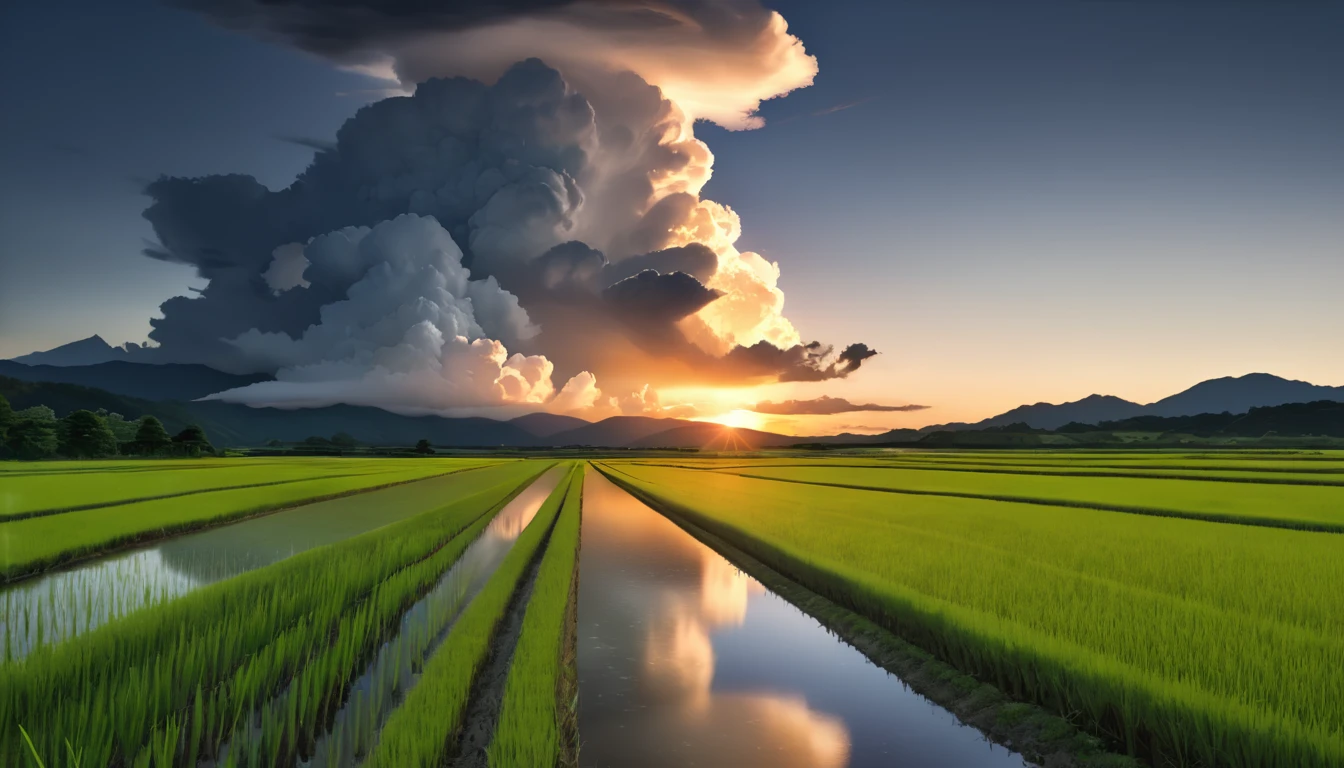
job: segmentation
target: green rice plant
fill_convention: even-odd
[[[12,580],[62,563],[103,553],[113,548],[291,506],[371,490],[479,466],[474,464],[464,468],[427,461],[396,470],[359,475],[322,477],[287,484],[214,491],[195,495],[186,500],[171,497],[106,508],[99,508],[0,522],[0,580]]]
[[[897,493],[976,498],[1025,503],[1080,507],[1141,514],[1192,518],[1222,522],[1337,532],[1344,532],[1344,487],[1231,483],[1139,478],[1063,477],[1056,476],[950,472],[933,469],[872,468],[799,466],[785,467],[765,466],[757,468],[717,470],[754,478]]]
[[[341,617],[353,607],[370,599],[379,585],[437,553],[483,516],[497,509],[549,466],[546,462],[517,462],[463,474],[462,496],[439,508],[334,545],[323,547],[201,590],[151,610],[139,612],[60,645],[40,648],[21,662],[0,665],[0,734],[14,734],[20,719],[37,738],[42,753],[55,754],[58,735],[75,734],[91,765],[136,760],[153,738],[165,738],[163,729],[189,722],[198,694],[229,684],[230,698],[202,697],[205,723],[219,723],[261,703],[266,685],[296,672],[332,638]],[[14,764],[20,758],[11,738],[0,739],[0,765]],[[223,701],[234,702],[232,711],[216,712]],[[241,691],[259,692],[249,700]]]
[[[533,557],[549,535],[570,487],[578,482],[576,478],[581,469],[575,467],[542,507],[532,522],[522,533],[492,578],[457,620],[444,643],[426,664],[421,677],[383,727],[377,743],[365,764],[370,767],[425,768],[439,765],[456,742],[476,674],[486,658],[497,626]]]
[[[680,459],[675,463],[658,461],[644,462],[652,466],[675,466],[680,468],[708,470],[751,470],[763,467],[884,468],[936,470],[948,472],[984,473],[1039,476],[1143,478],[1285,485],[1344,486],[1344,466],[1318,466],[1265,468],[1230,465],[1138,464],[1130,465],[1114,465],[1094,464],[1085,459],[1056,458],[1044,463],[1028,460],[973,461],[920,458],[907,458],[918,454],[901,454],[899,458],[869,458],[855,457],[811,459],[740,458],[691,461]]]
[[[0,520],[8,521],[83,509],[91,509],[166,498],[178,498],[200,493],[289,483],[328,477],[365,475],[408,470],[434,471],[435,467],[424,461],[415,464],[400,460],[329,459],[322,463],[286,461],[282,459],[267,464],[257,461],[235,461],[229,464],[200,467],[190,464],[190,469],[158,467],[152,471],[87,471],[73,474],[52,472],[0,475]],[[475,460],[447,460],[439,463],[439,467],[463,468],[488,463]]]
[[[512,658],[497,727],[488,751],[490,765],[495,768],[552,768],[560,764],[562,756],[574,757],[577,747],[571,727],[570,697],[573,671],[565,669],[563,641],[567,616],[576,583],[582,494],[582,474],[570,486],[539,568],[523,621],[521,634]]]
[[[22,582],[0,592],[0,660],[22,657],[35,647],[88,632],[112,620],[322,545],[333,543],[441,506],[443,498],[455,496],[471,484],[471,473],[454,472],[418,482],[296,506],[279,513],[210,529],[179,540],[106,558],[83,567],[59,571]]]
[[[610,464],[602,466],[610,478],[663,510],[701,526],[797,581],[923,647],[947,662],[1018,697],[1076,717],[1094,731],[1155,764],[1300,767],[1344,765],[1344,620],[1344,593],[1327,585],[1344,583],[1344,536],[974,499],[899,495],[747,478],[720,473]]]
[[[231,725],[229,756],[239,755],[243,765],[256,765],[247,761],[249,741],[283,731],[285,738],[270,743],[269,763],[295,761],[339,707],[354,676],[399,627],[407,610],[430,590],[496,518],[487,513],[433,555],[406,568],[377,586],[370,598],[350,607],[338,620],[334,643],[317,643],[305,658],[283,665],[269,658],[282,643],[274,643],[266,651],[253,657],[228,681],[215,689],[204,709],[207,713],[235,713],[231,718],[194,716],[193,727],[201,729],[207,739],[223,735],[223,727]],[[251,668],[263,671],[252,675]]]

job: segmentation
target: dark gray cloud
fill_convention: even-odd
[[[876,350],[870,348],[864,343],[855,343],[847,346],[840,354],[837,361],[837,367],[841,375],[845,375],[860,368],[863,362],[878,354]]]
[[[275,294],[264,277],[279,247],[351,226],[369,226],[405,213],[433,215],[463,247],[465,262],[479,278],[537,255],[553,242],[583,198],[574,177],[584,173],[593,129],[593,111],[582,97],[570,92],[557,72],[536,60],[519,63],[493,86],[459,78],[424,82],[413,96],[387,99],[363,108],[339,129],[335,148],[318,151],[311,165],[287,188],[274,193],[248,175],[157,179],[145,189],[153,202],[143,215],[153,226],[159,242],[145,250],[149,257],[191,265],[210,283],[198,298],[166,301],[149,337],[161,346],[154,354],[164,359],[204,363],[235,371],[250,367],[226,341],[252,329],[298,335],[318,319],[318,308],[340,298],[360,275],[318,275],[306,289]]]
[[[539,290],[558,294],[565,293],[594,294],[604,286],[603,273],[609,262],[601,252],[580,241],[569,241],[555,246],[537,258],[529,271],[532,285],[529,294]]]
[[[168,4],[200,12],[218,24],[335,59],[345,59],[429,33],[458,32],[520,18],[562,20],[569,24],[612,34],[640,30],[672,30],[691,27],[710,39],[743,40],[759,34],[770,17],[758,3],[747,0],[170,0]]]
[[[337,143],[333,140],[299,136],[282,136],[275,137],[280,141],[302,147],[318,151],[328,151],[336,149]]]
[[[745,376],[758,376],[777,375],[779,381],[798,382],[819,381],[846,377],[861,366],[863,361],[878,353],[860,343],[848,345],[837,357],[832,346],[816,341],[783,349],[764,340],[748,347],[737,346],[725,356],[724,363],[728,368]]]
[[[649,337],[672,339],[681,338],[674,323],[696,312],[722,295],[719,291],[707,288],[693,276],[682,272],[662,274],[653,269],[646,269],[634,275],[616,282],[603,291],[603,298],[616,316],[622,318],[628,326]]]
[[[630,257],[610,265],[602,274],[604,280],[614,283],[647,270],[653,270],[662,274],[677,273],[688,275],[701,283],[708,282],[716,272],[718,265],[718,256],[706,246],[700,243],[692,243],[685,246],[675,247]]]
[[[543,15],[579,4],[571,0],[189,0],[170,0],[171,5],[198,11],[225,27],[248,32],[326,56],[341,56],[364,50],[376,44],[385,44],[401,37],[431,31],[457,31],[514,17]]]
[[[903,405],[895,406],[870,403],[864,404],[853,403],[843,398],[837,398],[823,395],[809,400],[789,400],[780,402],[764,401],[756,403],[751,410],[761,413],[776,415],[827,415],[854,412],[904,412],[924,410],[930,407],[925,405]]]

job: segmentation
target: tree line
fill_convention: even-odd
[[[15,411],[4,396],[0,394],[0,458],[31,460],[61,457],[73,459],[98,458],[120,455],[147,456],[190,456],[213,455],[215,451],[201,426],[189,425],[176,435],[170,435],[158,418],[147,415],[136,421],[128,421],[121,414],[77,409],[59,420],[51,408],[41,405]]]

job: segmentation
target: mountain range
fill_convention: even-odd
[[[1020,406],[993,417],[974,423],[955,423],[924,427],[920,432],[974,430],[1024,423],[1033,428],[1054,430],[1071,423],[1094,424],[1110,421],[1121,421],[1142,416],[1176,417],[1210,413],[1247,413],[1251,408],[1318,401],[1344,401],[1344,387],[1321,386],[1264,373],[1253,373],[1238,377],[1225,377],[1203,381],[1181,392],[1145,405],[1108,395],[1092,395],[1076,401],[1059,404],[1040,403]]]
[[[199,399],[213,393],[270,379],[265,375],[234,375],[200,365],[129,362],[127,347],[113,347],[97,336],[0,363],[0,391],[19,409],[43,403],[61,414],[81,408],[109,410],[131,419],[148,414],[158,416],[170,430],[200,423],[218,444],[228,446],[260,445],[272,439],[287,443],[344,431],[369,444],[406,445],[422,438],[445,447],[533,447],[576,446],[626,448],[766,448],[803,443],[836,444],[911,443],[935,432],[978,430],[1024,424],[1034,429],[1056,430],[1071,425],[1228,413],[1243,414],[1254,408],[1320,401],[1344,401],[1344,387],[1321,386],[1262,373],[1208,380],[1154,403],[1141,404],[1110,395],[1095,395],[1062,404],[1038,403],[1018,407],[979,422],[933,425],[918,429],[898,429],[875,435],[853,434],[801,437],[747,429],[727,429],[715,423],[640,416],[617,416],[593,423],[571,416],[536,412],[507,421],[478,417],[404,416],[373,407],[342,405],[302,409],[261,408]]]

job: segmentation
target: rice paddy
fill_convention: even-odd
[[[0,766],[436,766],[518,768],[588,765],[624,749],[602,742],[586,753],[581,638],[585,482],[601,484],[599,597],[618,613],[651,587],[639,579],[666,579],[646,634],[617,625],[610,658],[634,665],[657,701],[679,702],[674,713],[640,721],[662,744],[723,743],[695,758],[713,765],[846,765],[867,753],[860,727],[899,728],[900,711],[852,714],[822,678],[807,678],[805,703],[789,687],[831,662],[815,639],[743,655],[716,638],[746,621],[796,627],[779,597],[755,600],[762,587],[712,552],[716,542],[949,666],[963,679],[1087,731],[1095,743],[1155,766],[1335,766],[1344,762],[1344,531],[1344,456],[1325,453],[871,453],[825,457],[792,455],[610,459],[304,459],[7,463],[0,465],[0,564],[10,582],[0,595]],[[888,684],[842,662],[884,706],[898,706]],[[767,687],[724,693],[712,680],[716,669],[743,684]],[[738,710],[755,712],[739,733],[714,735]],[[810,730],[813,739],[786,760],[771,752]],[[635,514],[616,500],[627,491],[654,508]],[[613,739],[625,726],[604,723],[591,738]],[[999,764],[1020,759],[1001,749],[983,758]],[[695,543],[668,521],[708,539]]]
[[[742,462],[702,462],[694,469],[631,462],[603,465],[614,480],[669,511],[717,533],[778,570],[1016,697],[1077,715],[1118,747],[1161,764],[1323,766],[1344,762],[1344,592],[1325,586],[1344,583],[1344,536],[1266,526],[1303,523],[1334,525],[1344,505],[1344,489],[1309,488],[1321,496],[1295,495],[1296,487],[1234,483],[1125,479],[1103,488],[1101,480],[923,471],[884,467],[742,467]],[[1120,504],[1155,504],[1147,515],[1115,510]],[[1027,504],[1006,492],[1032,497]]]
[[[0,580],[11,580],[61,563],[98,554],[131,542],[141,542],[211,524],[298,504],[401,483],[480,466],[478,462],[404,462],[354,461],[349,465],[329,465],[325,471],[279,464],[277,476],[270,467],[248,468],[260,479],[240,486],[238,472],[222,467],[207,469],[183,482],[148,488],[139,487],[160,473],[135,468],[92,471],[89,462],[66,462],[71,470],[48,469],[32,474],[8,473],[3,476],[4,490],[0,494],[15,517],[0,522]],[[113,487],[121,494],[100,505],[98,492]],[[211,472],[231,473],[224,476],[212,491],[209,487]],[[190,470],[174,469],[162,473],[176,479]],[[165,488],[177,488],[176,492],[158,492]],[[94,491],[84,490],[85,483],[94,486]]]

